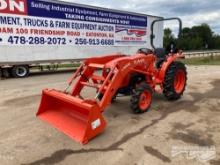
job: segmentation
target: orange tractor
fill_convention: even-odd
[[[184,57],[181,51],[175,50],[171,50],[167,53],[161,48],[158,49],[154,47],[153,40],[153,26],[157,21],[172,20],[170,19],[161,19],[153,22],[151,28],[152,33],[151,38],[153,50],[144,48],[138,50],[136,54],[131,56],[125,55],[111,55],[86,59],[80,66],[70,79],[68,83],[69,84],[65,91],[60,91],[53,89],[47,89],[43,90],[41,103],[36,116],[49,123],[75,140],[83,144],[87,143],[91,139],[103,132],[106,125],[105,119],[103,118],[102,113],[108,105],[110,105],[113,99],[116,99],[118,95],[131,95],[130,105],[134,113],[142,113],[148,111],[150,107],[152,99],[152,94],[155,92],[163,93],[168,100],[176,100],[181,97],[185,89],[187,77],[186,68],[184,64],[176,59]],[[83,98],[81,94],[84,87],[94,88],[96,92],[93,98]],[[171,18],[179,20],[180,25],[180,31],[182,26],[180,18]]]

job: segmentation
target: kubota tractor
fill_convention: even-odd
[[[152,50],[144,48],[138,50],[136,54],[131,56],[125,55],[111,55],[86,59],[80,66],[70,79],[68,83],[69,85],[65,91],[60,91],[53,89],[47,89],[43,90],[41,103],[36,116],[49,123],[75,140],[84,144],[104,130],[106,123],[102,115],[102,113],[109,104],[111,104],[112,100],[117,98],[117,95],[130,95],[130,102],[131,108],[134,113],[142,113],[148,111],[150,107],[152,99],[152,94],[155,92],[163,93],[168,100],[176,100],[181,97],[185,89],[187,77],[187,74],[185,65],[176,59],[183,57],[182,52],[177,50],[171,50],[167,53],[165,53],[164,49],[158,49],[154,47],[153,40],[154,36],[153,31],[154,24],[159,21],[178,19],[180,26],[180,33],[182,25],[181,20],[177,18],[170,19],[162,19],[154,21],[151,26],[152,33],[151,38]],[[96,89],[96,95],[92,98],[83,98],[81,92],[84,87],[90,87]]]

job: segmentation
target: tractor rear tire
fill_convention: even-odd
[[[183,93],[185,90],[187,78],[187,73],[185,65],[185,64],[181,63],[183,62],[176,61],[172,63],[171,63],[167,71],[166,72],[165,78],[163,84],[163,93],[165,97],[169,100],[178,100],[183,94]]]
[[[144,83],[142,83],[136,87],[133,91],[131,95],[131,99],[130,101],[131,105],[130,106],[133,111],[135,114],[147,112],[149,109],[151,105],[152,99],[152,94],[153,92],[151,88],[148,84]]]

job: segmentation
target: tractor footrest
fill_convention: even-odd
[[[104,65],[102,64],[91,63],[87,66],[91,67],[96,68],[104,68]]]

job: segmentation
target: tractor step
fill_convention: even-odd
[[[87,66],[91,67],[96,68],[104,68],[105,65],[101,64],[91,63]]]

